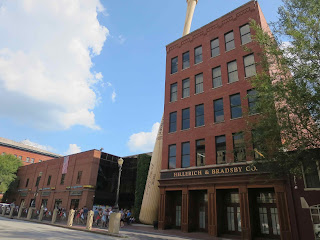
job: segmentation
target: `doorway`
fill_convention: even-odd
[[[209,232],[208,231],[208,199],[207,190],[192,190],[190,191],[189,192],[189,209],[188,214],[189,230],[190,232],[195,231]]]
[[[181,227],[182,206],[182,191],[167,191],[166,194],[166,201],[165,218],[165,222],[166,228],[173,228],[180,229]]]
[[[218,228],[218,235],[234,235],[241,236],[241,221],[240,202],[238,189],[229,189],[227,190],[217,190],[217,206]]]
[[[79,199],[71,199],[70,208],[71,209],[75,209],[73,210],[78,209],[79,205]]]
[[[249,203],[252,208],[251,218],[252,226],[252,236],[256,239],[280,239],[280,227],[278,217],[278,210],[276,204],[276,199],[274,190],[271,188],[269,189],[249,189]]]

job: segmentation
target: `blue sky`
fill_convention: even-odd
[[[121,156],[151,151],[163,111],[164,95],[166,45],[182,36],[187,4],[185,0],[166,0],[162,1],[148,0],[133,1],[129,0],[118,0],[114,1],[98,0],[67,1],[57,0],[52,2],[40,0],[0,0],[0,136],[9,139],[37,146],[63,155],[103,147],[105,152]],[[191,31],[200,27],[244,4],[248,0],[199,0],[194,15]],[[260,0],[259,3],[268,22],[277,20],[277,8],[281,5],[281,0]]]

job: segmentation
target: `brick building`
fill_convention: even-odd
[[[44,161],[55,158],[61,157],[61,155],[53,153],[34,147],[28,145],[3,138],[0,137],[0,154],[11,154],[17,157],[22,160],[24,166],[25,165],[41,162]]]
[[[57,206],[67,209],[88,206],[86,207],[92,208],[94,204],[111,206],[115,203],[118,175],[118,162],[119,157],[96,150],[91,150],[35,164],[24,166],[19,169],[17,174],[18,178],[18,185],[16,193],[10,196],[10,200],[15,202],[20,205],[22,201],[29,207],[35,198],[36,209],[42,206],[52,209]],[[134,200],[137,165],[137,156],[124,157],[124,162],[122,170],[119,204],[120,207],[129,207],[133,206]],[[68,162],[66,172],[62,170],[66,161]]]
[[[244,115],[255,119],[255,91],[247,80],[261,70],[260,66],[255,64],[259,59],[260,47],[250,39],[252,34],[248,24],[252,18],[264,28],[269,28],[257,1],[250,1],[242,6],[183,37],[167,45],[165,95],[162,164],[160,187],[159,229],[178,228],[185,232],[194,231],[204,231],[213,236],[247,239],[268,239],[272,238],[291,239],[299,239],[298,235],[291,188],[286,179],[270,179],[264,171],[249,164],[259,154],[254,149],[251,139],[252,134],[244,134],[243,130],[247,127]],[[245,46],[251,51],[245,51]]]

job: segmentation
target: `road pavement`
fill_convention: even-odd
[[[108,240],[122,239],[126,240],[157,240],[155,239],[164,240],[162,239],[171,240],[184,240],[187,238],[177,237],[178,236],[161,235],[152,233],[138,232],[134,232],[126,230],[121,231],[121,233],[129,237],[127,238],[119,238],[106,235],[76,230],[37,223],[14,219],[4,218],[6,217],[0,217],[0,240],[16,240],[20,239],[45,240],[63,240],[67,239],[69,240],[92,239],[97,240],[101,239]]]

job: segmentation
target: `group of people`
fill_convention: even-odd
[[[93,211],[94,212],[93,219],[93,225],[104,227],[108,227],[109,222],[111,213],[113,213],[113,209],[111,208],[99,208],[95,207]],[[85,207],[80,209],[75,209],[75,223],[78,224],[84,224],[87,222],[88,212],[89,212],[88,208]],[[119,211],[121,215],[120,226],[123,227],[125,222],[129,225],[135,221],[135,219],[132,215],[131,210],[122,209]]]

